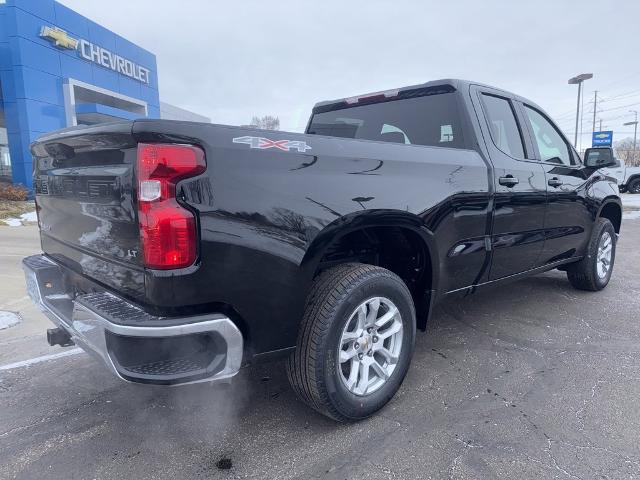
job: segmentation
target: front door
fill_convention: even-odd
[[[535,157],[532,146],[523,126],[519,123],[513,100],[501,92],[475,86],[472,90],[472,98],[479,117],[483,135],[494,169],[494,212],[491,237],[492,263],[489,276],[490,280],[506,277],[534,268],[537,264],[544,242],[544,221],[546,205],[546,187],[544,170]]]
[[[545,171],[547,190],[547,211],[545,221],[545,243],[540,261],[542,265],[575,256],[580,253],[590,237],[594,214],[594,206],[590,204],[587,194],[588,178],[577,154],[555,125],[548,118],[545,114],[533,106],[523,105],[522,110],[532,137],[537,156]]]

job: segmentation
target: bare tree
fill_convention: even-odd
[[[614,147],[617,157],[623,160],[627,166],[640,166],[640,145],[636,145],[636,149],[634,153],[633,138],[628,138],[619,141],[615,143]]]
[[[266,115],[262,117],[253,116],[251,122],[251,126],[262,129],[269,130],[279,130],[280,126],[280,122],[277,116]]]

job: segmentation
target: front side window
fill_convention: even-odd
[[[541,161],[565,165],[574,165],[576,162],[572,156],[568,145],[553,124],[540,113],[532,108],[525,105],[525,111],[531,127],[540,155]]]
[[[525,157],[521,134],[512,108],[511,103],[508,99],[487,94],[482,94],[482,99],[484,106],[492,140],[498,149],[512,157],[521,159]]]
[[[314,114],[306,133],[346,138],[361,139],[418,145],[437,146],[453,148],[466,148],[462,132],[461,117],[458,110],[456,94],[452,92],[427,95],[409,98],[348,107]]]

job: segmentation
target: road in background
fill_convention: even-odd
[[[243,370],[229,386],[196,385],[178,388],[148,387],[121,383],[85,353],[2,371],[2,365],[66,350],[46,346],[44,331],[51,325],[25,297],[20,258],[39,251],[35,227],[0,228],[1,309],[19,311],[24,322],[0,332],[0,478],[104,479],[113,478],[260,478],[346,478],[640,478],[640,410],[637,403],[640,396],[640,220],[624,222],[613,277],[606,291],[594,293],[572,290],[563,272],[555,271],[464,299],[456,298],[437,306],[426,334],[418,334],[412,367],[398,395],[378,415],[355,425],[339,425],[298,403],[288,385],[281,362]]]

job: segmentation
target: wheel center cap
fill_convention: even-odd
[[[363,351],[366,352],[369,350],[370,346],[372,343],[371,335],[369,334],[363,334],[361,338],[360,339],[360,344]]]

